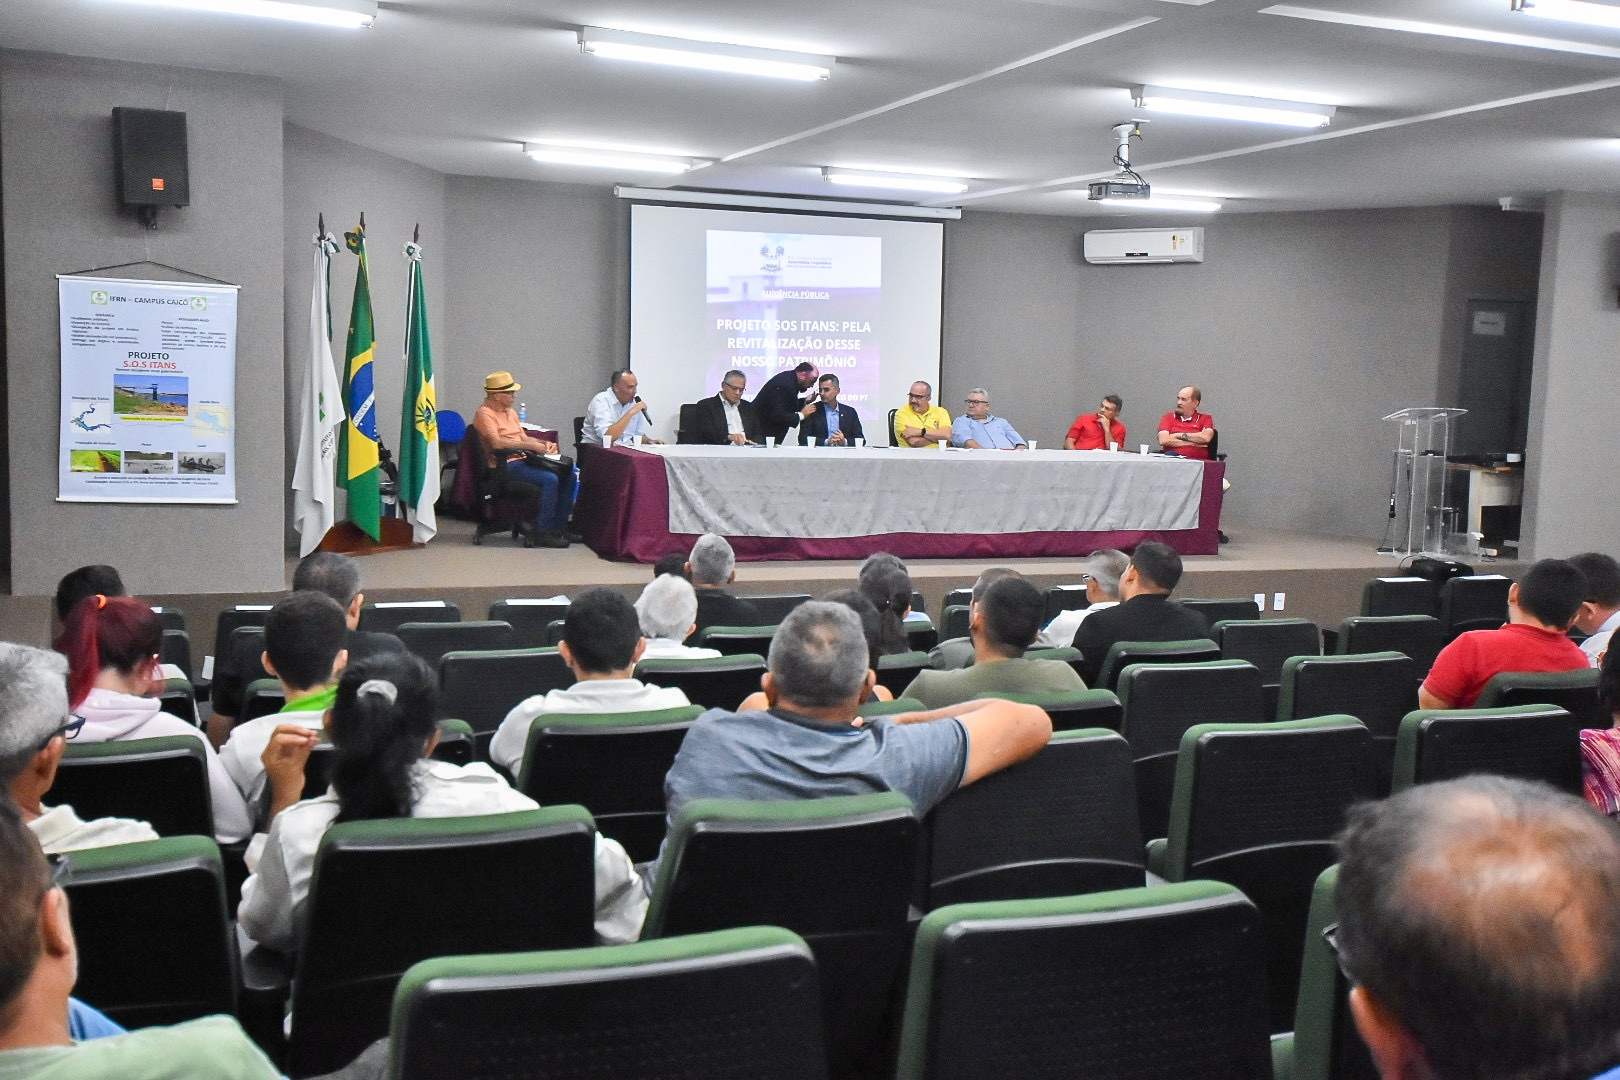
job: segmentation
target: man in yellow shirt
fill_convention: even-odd
[[[894,445],[899,446],[940,448],[947,444],[951,433],[951,417],[945,409],[931,403],[932,388],[928,382],[918,381],[911,386],[907,404],[896,411],[893,433]]]

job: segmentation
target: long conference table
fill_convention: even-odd
[[[581,485],[574,523],[589,547],[604,558],[651,563],[674,551],[687,551],[700,534],[712,531],[728,538],[740,560],[859,559],[879,550],[910,558],[975,558],[1082,556],[1103,547],[1129,549],[1146,539],[1164,542],[1183,554],[1217,553],[1224,462],[1100,451],[1020,451],[650,445],[639,447],[581,447]]]

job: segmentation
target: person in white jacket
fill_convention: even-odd
[[[216,839],[223,844],[246,840],[252,832],[252,816],[209,740],[198,727],[162,710],[156,694],[165,685],[158,658],[162,628],[150,606],[137,598],[97,594],[82,599],[68,614],[55,648],[67,657],[69,665],[69,697],[71,712],[85,721],[75,738],[81,744],[183,735],[198,739],[205,751]]]

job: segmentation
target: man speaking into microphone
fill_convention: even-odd
[[[651,421],[646,405],[637,394],[638,381],[634,373],[627,369],[613,371],[609,388],[594,396],[587,407],[581,441],[603,446],[630,445],[640,441],[657,444],[662,441],[651,437]]]

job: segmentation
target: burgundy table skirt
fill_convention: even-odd
[[[879,533],[863,536],[829,537],[727,536],[739,560],[853,560],[884,550],[904,558],[952,558],[975,559],[1084,556],[1097,549],[1110,547],[1128,551],[1143,541],[1162,541],[1184,555],[1217,554],[1224,462],[1210,461],[1204,467],[1197,528],[1183,530],[1018,532],[1014,533]],[[599,557],[650,564],[673,552],[688,553],[698,535],[670,533],[668,488],[664,461],[656,455],[626,449],[583,446],[580,459],[582,481],[574,517],[575,527]]]

